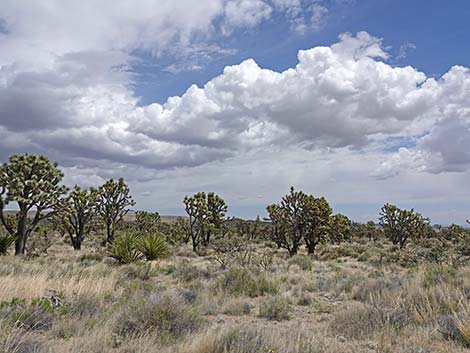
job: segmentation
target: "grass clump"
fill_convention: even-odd
[[[158,334],[158,338],[163,341],[173,340],[179,338],[195,331],[202,327],[204,321],[198,310],[193,306],[189,304],[181,297],[177,293],[164,291],[164,292],[154,293],[147,297],[135,299],[128,305],[123,308],[117,318],[114,332],[120,336],[126,338],[137,337],[153,331]]]
[[[264,300],[261,304],[259,310],[259,316],[266,319],[271,320],[279,321],[288,320],[290,317],[291,305],[288,299],[282,296],[273,296]]]
[[[297,265],[301,270],[306,271],[311,271],[313,267],[313,263],[312,259],[308,256],[302,255],[294,255],[288,259],[288,262],[289,266]]]
[[[277,283],[267,277],[264,273],[259,273],[256,269],[234,268],[225,272],[222,276],[217,279],[215,287],[216,291],[225,293],[230,295],[239,296],[245,295],[251,297],[262,296],[266,294],[275,294],[279,291],[279,287]]]

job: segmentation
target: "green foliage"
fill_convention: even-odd
[[[259,239],[264,237],[267,231],[267,227],[261,220],[259,216],[253,221],[248,220],[240,220],[242,219],[237,220],[235,225],[236,231],[237,236],[251,241]]]
[[[329,229],[329,234],[330,240],[338,244],[350,238],[352,224],[348,217],[341,214],[338,214],[331,216],[330,220]]]
[[[136,205],[130,194],[130,189],[122,177],[117,182],[112,179],[108,180],[106,183],[99,187],[97,201],[97,211],[106,227],[107,240],[110,244],[115,238],[116,227],[122,222],[124,217],[129,211],[127,207]]]
[[[0,228],[0,255],[5,255],[7,254],[10,247],[15,241],[15,236],[11,235],[10,234],[5,232],[4,230]]]
[[[82,242],[85,236],[95,229],[96,225],[97,200],[98,194],[94,188],[86,189],[81,189],[77,184],[72,191],[56,208],[56,214],[53,218],[53,220],[57,230],[63,235],[67,234],[68,235],[75,250],[80,250]]]
[[[169,255],[169,249],[162,235],[157,233],[155,234],[149,234],[145,235],[138,239],[136,246],[137,246],[137,250],[141,252],[144,257],[149,261],[157,260],[158,259],[163,258]]]
[[[297,192],[291,187],[290,193],[283,197],[280,204],[268,205],[267,210],[272,223],[271,232],[271,239],[281,248],[286,248],[291,256],[297,253],[302,239],[305,241],[309,254],[313,254],[316,246],[328,238],[328,231],[330,219],[332,211],[328,203],[324,197],[318,198],[306,194],[301,191]]]
[[[27,154],[12,155],[7,162],[0,166],[0,221],[3,225],[9,234],[15,236],[15,255],[25,254],[27,239],[37,226],[41,220],[52,217],[55,212],[54,208],[58,203],[61,196],[66,192],[67,188],[59,185],[63,178],[63,174],[57,167],[57,163],[51,163],[47,157]],[[16,202],[20,211],[17,213],[15,225],[8,221],[4,213],[4,208],[11,202]],[[32,219],[28,221],[28,212],[34,212]]]
[[[271,320],[279,321],[288,320],[290,317],[291,310],[291,305],[288,299],[284,297],[278,295],[278,296],[269,297],[262,302],[259,309],[259,316],[266,319]]]
[[[423,238],[431,233],[431,229],[429,225],[429,220],[423,217],[412,209],[410,210],[400,210],[397,206],[386,204],[381,208],[380,219],[380,223],[386,236],[391,240],[394,245],[399,245],[400,249],[404,248],[408,239],[412,238],[414,239]]]
[[[114,239],[112,243],[108,245],[108,249],[107,252],[109,256],[117,260],[121,264],[126,264],[133,263],[139,261],[142,257],[141,252],[137,249],[137,245],[139,241],[139,236],[135,233],[130,232],[122,234]]]
[[[143,234],[154,234],[159,232],[160,228],[161,218],[159,213],[157,212],[137,211],[135,214],[135,224],[138,231]]]
[[[204,192],[200,192],[190,197],[186,196],[184,199],[185,209],[189,217],[189,225],[188,229],[190,237],[192,241],[193,251],[197,251],[201,245],[205,246],[209,245],[210,240],[214,233],[221,232],[223,229],[227,207],[224,200],[213,192],[208,193],[207,196]]]

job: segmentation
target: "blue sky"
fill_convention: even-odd
[[[164,214],[183,214],[183,196],[200,191],[215,191],[227,200],[230,215],[248,218],[265,215],[265,205],[279,201],[291,186],[328,199],[335,210],[359,221],[376,220],[381,206],[387,202],[418,210],[436,223],[464,223],[470,216],[470,143],[470,48],[468,41],[470,10],[469,1],[305,0],[84,0],[53,1],[3,0],[0,9],[0,162],[13,153],[41,153],[58,162],[66,176],[64,182],[69,185],[97,186],[109,178],[125,177],[140,209],[156,210]]]

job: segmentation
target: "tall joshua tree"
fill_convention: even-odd
[[[211,192],[206,195],[204,192],[200,192],[190,197],[186,196],[184,199],[185,209],[189,217],[189,233],[191,238],[194,252],[196,251],[200,245],[208,246],[213,233],[221,230],[224,224],[227,206],[222,198]]]
[[[75,250],[80,250],[84,237],[92,231],[96,223],[97,194],[97,190],[93,188],[87,189],[81,189],[77,184],[73,190],[58,206],[56,215],[54,218],[54,222],[59,230],[63,234],[68,234]]]
[[[60,197],[67,191],[67,187],[59,185],[63,178],[63,174],[58,168],[57,163],[51,163],[47,157],[36,155],[26,154],[12,155],[7,162],[0,166],[0,221],[8,232],[15,237],[15,255],[20,255],[25,253],[27,241],[29,236],[35,229],[41,220],[52,217],[55,213],[55,208],[60,201]],[[16,216],[16,222],[9,221],[3,208],[11,202],[17,202],[19,210]],[[28,219],[28,212],[33,212],[32,217]]]
[[[115,237],[116,227],[123,219],[129,210],[127,207],[136,205],[130,194],[130,189],[122,177],[117,181],[111,179],[98,188],[97,209],[98,213],[106,227],[107,242],[112,243]]]

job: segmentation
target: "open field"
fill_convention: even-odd
[[[383,241],[371,242],[360,240],[319,248],[314,258],[301,254],[288,258],[285,252],[260,241],[250,246],[250,256],[239,257],[222,268],[211,250],[196,256],[187,245],[175,246],[167,259],[153,262],[119,265],[91,246],[77,253],[60,238],[54,238],[47,255],[36,258],[5,256],[0,261],[0,352],[32,353],[139,352],[229,353],[384,352],[466,352],[470,341],[470,267],[466,265],[454,266],[423,261],[421,257],[411,258],[419,250],[412,245],[400,253]]]

